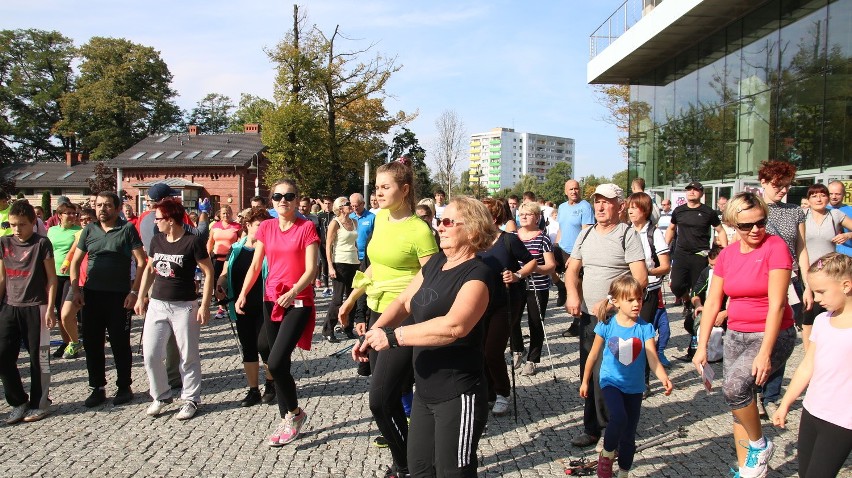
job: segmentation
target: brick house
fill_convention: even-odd
[[[90,197],[91,191],[87,179],[94,178],[95,162],[88,162],[88,154],[75,152],[66,152],[66,162],[39,162],[17,163],[9,165],[0,170],[0,175],[15,182],[15,191],[7,191],[13,198],[18,194],[22,195],[33,205],[41,205],[42,194],[48,191],[51,195],[51,208],[56,209],[58,196],[67,196],[74,204],[84,204]]]
[[[181,192],[184,205],[188,210],[197,210],[197,200],[201,197],[209,197],[215,208],[228,204],[236,212],[250,205],[250,200],[257,192],[265,196],[267,192],[262,186],[262,178],[267,165],[258,124],[246,124],[243,133],[200,134],[196,126],[189,126],[188,133],[149,136],[105,163],[116,171],[118,189],[127,193],[137,211],[144,211],[147,189],[154,184],[162,181]]]

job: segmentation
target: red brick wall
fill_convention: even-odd
[[[219,196],[221,205],[229,204],[235,213],[250,205],[250,200],[254,195],[254,174],[246,174],[245,169],[221,168],[206,168],[202,171],[187,169],[170,169],[166,170],[148,169],[123,169],[123,179],[121,189],[131,195],[135,210],[140,206],[139,195],[141,191],[132,184],[146,183],[173,178],[179,178],[205,186],[199,193],[205,196]]]

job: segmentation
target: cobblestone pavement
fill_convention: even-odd
[[[378,434],[367,405],[368,379],[358,377],[349,355],[337,359],[328,355],[348,345],[322,342],[319,319],[311,352],[294,352],[294,374],[297,380],[300,402],[310,416],[302,437],[290,445],[271,450],[264,441],[278,421],[277,407],[262,405],[241,409],[238,404],[247,389],[240,358],[227,320],[215,320],[202,329],[203,403],[196,418],[184,422],[176,420],[176,404],[155,420],[144,414],[150,400],[141,355],[134,354],[133,378],[136,397],[131,404],[115,407],[109,404],[89,410],[82,405],[88,393],[84,359],[53,359],[51,396],[57,410],[41,422],[0,427],[0,477],[44,476],[53,477],[73,476],[327,476],[358,477],[383,476],[390,459],[389,451],[372,447],[372,438]],[[578,394],[578,339],[561,337],[570,322],[566,313],[555,308],[551,297],[546,324],[556,379],[546,352],[536,376],[517,376],[518,417],[491,418],[479,447],[480,477],[565,476],[562,463],[573,457],[592,457],[594,451],[574,449],[568,441],[582,433],[582,402]],[[674,365],[669,371],[676,388],[670,397],[664,396],[658,383],[653,383],[653,393],[643,404],[638,443],[683,426],[689,435],[643,451],[636,456],[632,476],[694,477],[729,476],[729,467],[734,461],[730,419],[718,390],[707,396],[692,366],[673,359],[683,355],[687,341],[678,307],[669,306],[673,337],[667,353]],[[788,430],[780,430],[764,423],[764,431],[779,446],[772,460],[770,476],[796,476],[796,432],[801,411],[800,402],[791,413]],[[803,354],[799,345],[786,369],[788,382]],[[132,342],[136,352],[142,320],[133,321]],[[328,299],[321,299],[317,307],[323,320]],[[840,475],[852,478],[852,459]],[[0,412],[4,417],[10,409],[3,401]],[[114,382],[114,369],[108,369],[108,380]],[[106,393],[115,394],[114,383],[110,383]],[[716,365],[717,376],[721,376],[721,364]],[[23,352],[18,364],[27,363]],[[29,372],[21,367],[27,383]]]

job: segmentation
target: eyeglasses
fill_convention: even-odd
[[[750,223],[737,223],[736,226],[737,229],[743,232],[748,232],[752,230],[755,226],[759,229],[765,228],[767,223],[767,218],[764,218],[758,221]]]
[[[518,216],[521,217],[533,217],[537,215],[533,213],[532,213],[519,213]]]
[[[79,216],[79,213],[75,212],[66,212],[62,214],[64,214],[70,216]]]
[[[774,182],[770,182],[769,184],[775,189],[780,191],[781,190],[789,189],[791,187],[791,183],[781,184]]]
[[[459,225],[463,225],[464,223],[463,222],[459,222],[453,219],[444,217],[446,218],[439,219],[441,220],[437,221],[446,228],[455,227],[453,226]]]
[[[296,198],[296,194],[292,192],[281,194],[283,193],[276,193],[272,194],[271,199],[275,202],[279,202],[283,199],[288,202],[292,201]]]
[[[168,218],[161,217],[157,217],[155,216],[154,218],[155,222],[159,222],[159,221],[167,219]]]
[[[346,203],[341,204],[341,207],[351,207],[351,204],[348,202],[344,202]]]

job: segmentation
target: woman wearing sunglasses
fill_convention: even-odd
[[[735,226],[739,239],[727,247],[719,254],[702,314],[698,348],[693,358],[693,363],[700,374],[707,366],[707,348],[714,321],[721,307],[723,295],[728,295],[728,328],[724,343],[724,375],[723,386],[724,398],[734,417],[733,436],[741,476],[765,476],[768,463],[776,446],[763,435],[753,389],[764,385],[772,373],[779,369],[791,354],[796,340],[792,310],[787,303],[787,292],[792,269],[792,258],[783,239],[766,232],[770,210],[761,198],[753,193],[738,193],[728,204],[724,214],[724,221]]]
[[[376,197],[381,208],[376,215],[374,231],[366,250],[371,266],[363,273],[356,273],[355,289],[339,310],[338,319],[345,325],[350,311],[360,295],[366,292],[370,316],[370,328],[374,328],[379,317],[415,277],[422,267],[438,250],[429,226],[415,215],[414,177],[411,165],[396,161],[378,167],[376,179]],[[387,472],[387,477],[408,476],[407,447],[408,425],[402,401],[403,393],[409,398],[412,382],[412,351],[407,347],[380,352],[370,351],[369,360],[372,372],[369,399],[371,411],[392,455],[394,464]],[[360,336],[365,333],[364,324],[356,324]],[[412,323],[413,318],[407,318],[404,323]]]
[[[269,445],[273,447],[282,446],[295,440],[307,419],[307,414],[298,404],[296,385],[291,372],[291,356],[296,346],[309,351],[315,322],[315,310],[312,284],[316,274],[319,238],[312,222],[297,216],[299,191],[294,181],[287,179],[277,182],[272,188],[272,204],[278,216],[276,220],[268,220],[261,223],[256,234],[253,257],[234,308],[238,314],[245,314],[248,295],[260,275],[264,259],[266,259],[268,272],[263,297],[264,326],[271,349],[267,365],[274,380],[280,415],[282,420],[268,440]]]
[[[445,208],[438,227],[441,240],[441,251],[428,261],[410,284],[385,310],[353,353],[355,360],[366,361],[368,350],[381,350],[380,354],[402,350],[412,352],[415,378],[417,384],[411,415],[411,428],[408,444],[408,464],[413,477],[439,476],[477,477],[477,447],[487,419],[487,384],[484,375],[484,324],[481,320],[490,304],[490,290],[497,286],[494,272],[475,255],[492,244],[496,231],[491,215],[482,203],[470,197],[455,197]]]
[[[339,342],[335,335],[334,328],[338,321],[338,312],[343,301],[351,294],[353,278],[360,265],[356,241],[358,234],[357,225],[354,219],[349,217],[352,210],[349,200],[344,197],[339,197],[333,202],[332,211],[336,216],[329,223],[326,235],[326,257],[330,258],[328,270],[329,277],[332,279],[333,297],[328,309],[327,316],[323,329],[323,335],[330,342],[334,343]]]

